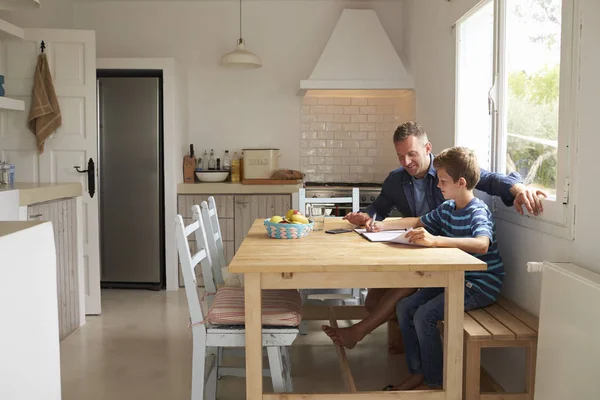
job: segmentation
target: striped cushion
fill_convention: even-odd
[[[262,290],[262,324],[274,326],[298,326],[301,321],[301,298],[297,290]],[[209,322],[216,325],[245,325],[244,289],[235,287],[222,287],[217,291],[207,317]]]

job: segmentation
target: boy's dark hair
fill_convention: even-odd
[[[435,168],[443,168],[452,178],[455,183],[462,177],[466,180],[467,189],[472,190],[476,185],[480,178],[480,169],[477,162],[477,158],[474,152],[470,149],[463,147],[454,147],[443,150],[434,159],[433,164]]]
[[[394,134],[393,139],[394,143],[402,141],[406,139],[410,136],[414,136],[418,138],[423,140],[425,143],[428,142],[427,134],[421,125],[413,121],[409,121],[402,124],[398,126]]]

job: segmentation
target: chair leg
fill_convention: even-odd
[[[221,369],[218,367],[221,367],[223,363],[223,358],[224,348],[220,347],[218,347],[217,350],[217,359],[216,363],[218,368],[217,375],[217,379],[220,380],[223,375],[222,376]]]
[[[466,353],[465,362],[465,400],[480,400],[480,384],[481,362],[481,346],[479,342],[465,340]]]
[[[204,400],[204,383],[206,350],[204,338],[199,334],[193,334],[193,349],[192,372],[192,400]]]
[[[209,374],[208,378],[206,382],[205,393],[205,400],[216,400],[217,390],[217,381],[219,372],[219,368],[217,355],[212,354],[208,357],[212,357],[212,361],[209,365],[213,366],[212,367]]]
[[[282,355],[281,348],[276,346],[267,347],[269,366],[270,367],[273,389],[275,393],[281,393],[285,392],[284,375],[284,367],[282,361]]]
[[[281,349],[283,359],[284,375],[283,373],[284,378],[284,382],[285,392],[289,393],[293,393],[293,383],[291,375],[292,368],[290,354],[290,348],[287,346],[282,346]]]
[[[526,371],[527,375],[525,385],[525,391],[529,400],[533,400],[534,398],[535,379],[536,371],[537,344],[537,340],[532,340],[529,345],[526,349]]]

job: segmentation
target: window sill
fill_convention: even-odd
[[[514,207],[506,207],[500,200],[494,199],[494,215],[497,220],[501,220],[525,227],[561,238],[570,240],[574,240],[574,219],[575,207],[571,204],[564,205],[555,201],[549,200],[543,202],[544,212],[537,216],[525,212],[524,216],[517,213]]]

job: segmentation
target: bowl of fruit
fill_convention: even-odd
[[[284,239],[298,239],[304,237],[313,229],[314,223],[297,210],[290,209],[287,213],[285,217],[282,217],[277,215],[273,216],[269,219],[265,219],[264,225],[268,234],[271,238]]]

